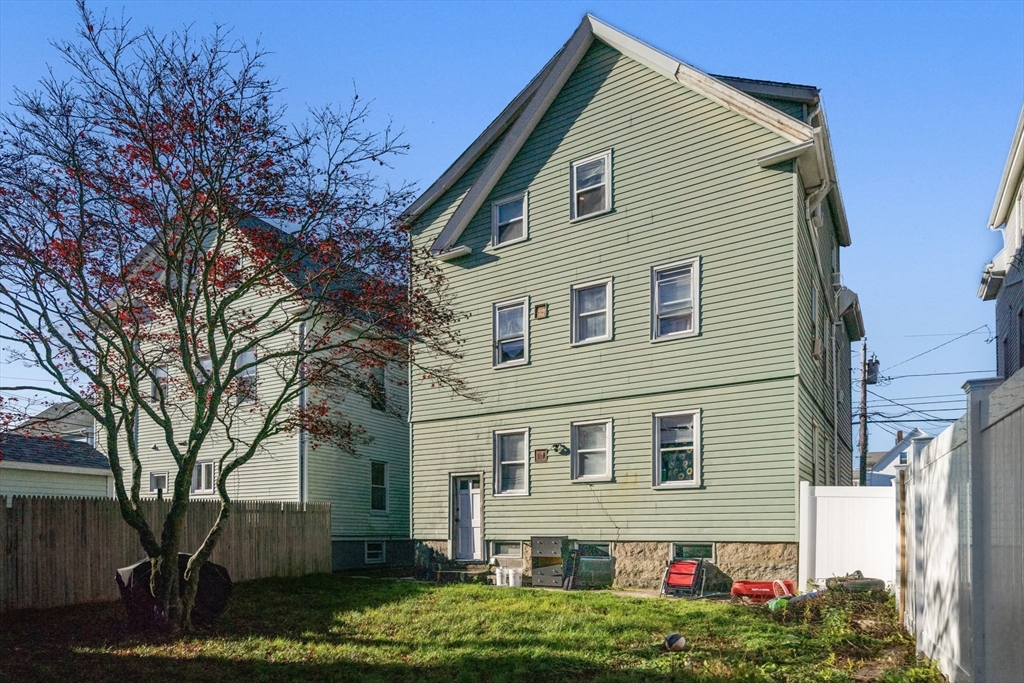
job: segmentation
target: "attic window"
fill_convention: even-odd
[[[600,154],[575,162],[571,166],[570,182],[572,198],[571,219],[575,220],[608,212],[611,208],[611,149]]]
[[[527,195],[523,193],[518,195],[494,202],[492,206],[492,244],[496,247],[508,245],[525,240],[527,236]]]

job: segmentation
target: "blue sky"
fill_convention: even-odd
[[[945,416],[957,416],[963,380],[992,372],[912,377],[902,375],[994,370],[995,348],[984,329],[906,363],[900,362],[986,324],[994,330],[994,306],[975,298],[981,269],[1000,247],[999,237],[985,227],[1024,95],[1024,2],[925,3],[817,2],[640,3],[636,2],[491,3],[405,2],[346,3],[342,2],[153,2],[93,3],[163,32],[191,22],[204,32],[220,22],[249,42],[259,39],[273,52],[266,65],[286,90],[282,98],[297,116],[306,106],[347,100],[354,87],[372,100],[382,122],[390,114],[413,148],[387,176],[428,186],[550,58],[588,11],[669,54],[711,73],[816,85],[821,89],[829,121],[854,244],[841,255],[845,283],[861,295],[870,348],[880,356],[883,375],[900,376],[887,386],[871,387],[876,394]],[[34,2],[0,1],[0,105],[7,106],[15,86],[30,87],[58,57],[47,40],[71,37],[76,19],[72,1]],[[888,449],[898,424],[872,426],[871,450]],[[872,408],[894,416],[906,411],[872,396]],[[0,365],[7,377],[27,371]]]

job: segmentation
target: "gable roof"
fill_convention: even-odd
[[[835,182],[835,171],[823,113],[814,93],[813,97],[808,94],[809,87],[711,76],[652,47],[587,14],[569,40],[535,77],[470,146],[403,214],[407,220],[415,220],[460,179],[485,150],[504,136],[495,152],[430,247],[433,256],[443,259],[468,253],[468,248],[452,249],[457,240],[552,103],[593,42],[599,40],[669,79],[679,83],[774,132],[792,144],[756,161],[764,167],[801,157],[809,158],[812,169],[807,178],[822,190],[820,199],[832,194],[838,219],[840,243],[846,246],[850,241],[845,215]],[[816,101],[809,120],[819,119],[816,127],[788,115],[744,90],[770,90],[769,84],[776,89],[790,88],[786,94]],[[767,92],[757,92],[763,96],[772,96]]]
[[[109,465],[107,458],[92,446],[86,443],[45,437],[32,437],[15,434],[7,434],[0,438],[0,462],[13,462],[68,467],[80,467],[101,470],[109,470]]]
[[[889,451],[882,453],[868,453],[868,468],[869,472],[878,473],[886,469],[900,454],[909,448],[913,439],[930,436],[919,428],[913,428],[910,432]],[[878,455],[872,462],[872,455]]]

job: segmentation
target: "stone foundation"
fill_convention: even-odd
[[[762,581],[778,579],[798,581],[798,543],[716,543],[717,566],[734,580],[751,580]]]
[[[716,562],[708,569],[705,591],[728,591],[732,581],[788,579],[796,582],[798,570],[798,547],[796,543],[716,543]],[[671,557],[672,542],[618,542],[612,544],[612,555],[616,559],[614,588],[656,590],[660,589],[665,569]]]
[[[705,591],[728,591],[732,581],[786,579],[796,581],[798,572],[798,543],[752,543],[720,542],[714,544],[716,562],[708,568]],[[654,590],[660,589],[665,569],[671,558],[672,542],[611,542],[611,551],[615,561],[615,588]],[[449,564],[447,557],[448,542],[444,540],[422,540],[416,542],[416,567],[425,568]],[[531,545],[528,541],[523,543],[523,558],[499,558],[499,565],[523,569],[525,575],[529,576],[532,563]]]

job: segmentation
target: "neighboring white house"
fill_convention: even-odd
[[[876,458],[872,458],[872,453],[868,453],[868,461],[867,486],[893,486],[898,476],[899,471],[906,468],[912,453],[911,441],[916,438],[926,438],[930,435],[915,427],[906,436],[899,440],[893,448]]]
[[[113,492],[113,480],[106,457],[89,444],[81,441],[69,441],[57,438],[31,437],[15,434],[7,434],[0,437],[0,496],[26,495],[35,496],[110,497]]]

